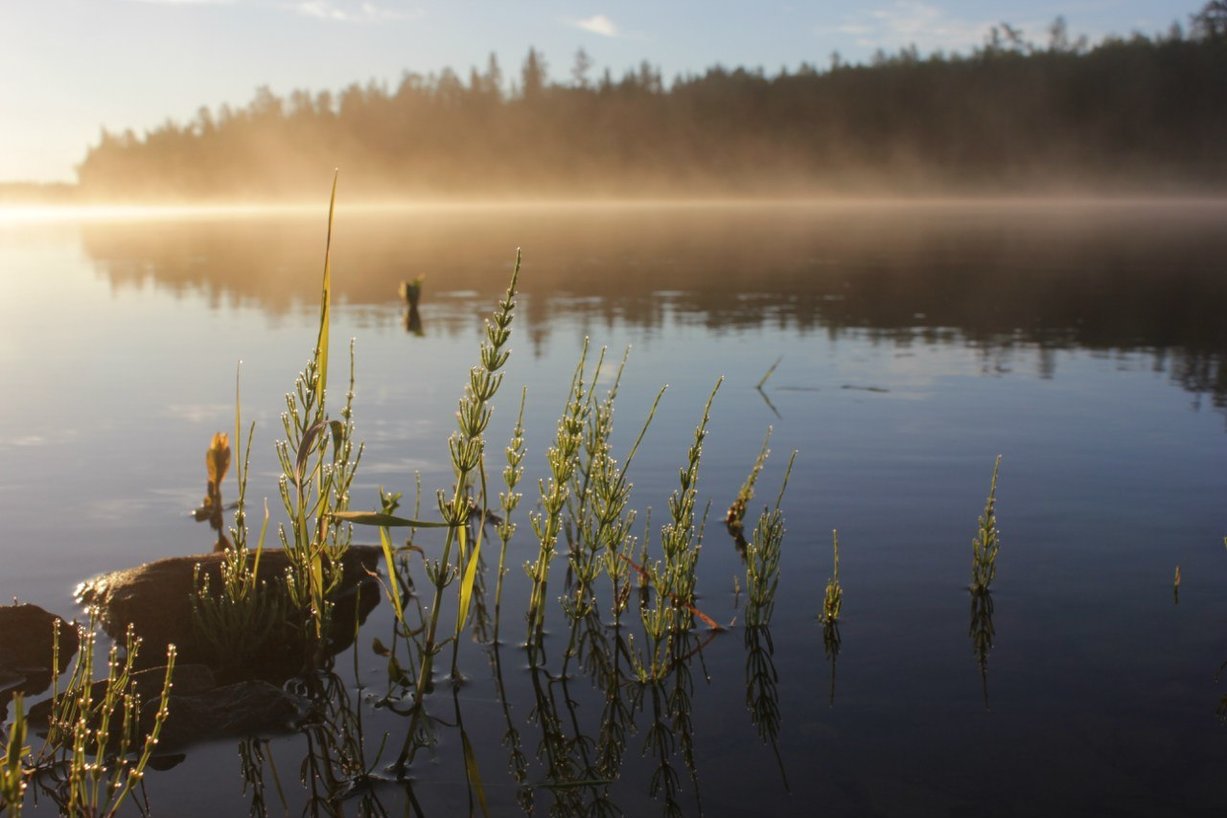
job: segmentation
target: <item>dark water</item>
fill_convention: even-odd
[[[256,745],[265,756],[245,785],[238,741],[193,747],[179,766],[147,777],[153,815],[242,814],[252,807],[260,768],[270,815],[311,808],[300,771],[325,791],[323,769],[374,770],[374,794],[390,815],[482,813],[464,766],[464,740],[470,742],[490,812],[751,815],[813,811],[855,815],[1222,814],[1227,728],[1215,713],[1227,688],[1216,676],[1227,657],[1227,368],[1227,207],[1215,204],[992,203],[746,207],[532,207],[348,212],[342,202],[336,230],[334,339],[357,338],[357,434],[368,443],[353,504],[374,507],[379,486],[411,493],[420,472],[426,508],[451,479],[445,441],[485,315],[506,284],[517,245],[526,258],[511,363],[489,437],[496,460],[509,435],[520,384],[528,386],[526,499],[510,554],[501,647],[462,645],[463,688],[441,684],[433,696],[437,744],[415,760],[409,785],[383,780],[406,720],[371,704],[388,690],[385,662],[370,647],[390,630],[387,604],[371,614],[353,652],[337,657],[337,684],[363,713],[363,760],[344,764],[300,733]],[[0,226],[0,372],[8,394],[0,413],[1,593],[71,615],[71,587],[93,573],[210,547],[209,532],[184,518],[205,491],[201,455],[213,431],[232,429],[235,364],[241,358],[244,414],[258,423],[252,493],[276,501],[274,443],[284,393],[314,344],[324,213],[301,216],[25,223]],[[700,503],[712,502],[698,572],[699,608],[734,629],[697,640],[685,674],[663,686],[621,685],[612,700],[626,711],[621,765],[595,785],[590,769],[608,734],[610,693],[575,661],[561,674],[568,625],[553,607],[546,670],[529,670],[522,642],[527,584],[519,566],[536,554],[525,518],[583,338],[619,357],[632,348],[618,399],[615,451],[627,450],[660,385],[670,385],[632,472],[635,505],[659,526],[706,396],[722,374],[700,475]],[[742,629],[744,568],[720,521],[771,425],[775,432],[755,507],[776,496],[789,451],[799,451],[785,499],[784,568],[769,636]],[[996,454],[1003,454],[997,508],[1003,543],[990,621],[971,617],[970,546]],[[844,609],[834,669],[818,621],[833,528],[839,528]],[[420,336],[406,331],[397,283],[425,274]],[[527,768],[518,781],[508,731],[517,732]],[[971,629],[992,633],[991,650],[978,658]],[[346,815],[364,810],[361,791],[336,807]]]

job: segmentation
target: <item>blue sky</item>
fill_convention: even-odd
[[[924,54],[938,48],[963,52],[981,43],[989,26],[1002,20],[1023,28],[1029,38],[1043,42],[1047,24],[1062,14],[1073,32],[1097,40],[1108,33],[1164,32],[1174,20],[1184,24],[1200,4],[1143,0],[1071,0],[1022,4],[987,0],[873,0],[860,4],[822,0],[808,2],[705,0],[630,0],[596,3],[549,0],[85,0],[5,0],[0,5],[0,180],[73,180],[73,168],[103,128],[141,132],[168,119],[187,120],[202,106],[244,105],[261,84],[281,94],[296,88],[336,90],[355,81],[382,80],[394,88],[404,70],[426,73],[450,66],[466,77],[469,66],[484,66],[490,52],[497,53],[506,77],[513,77],[530,45],[543,52],[555,79],[568,80],[574,54],[581,46],[593,58],[596,76],[607,67],[617,76],[646,58],[668,78],[714,65],[764,67],[769,73],[807,61],[824,67],[835,50],[847,61],[863,61],[879,47],[890,51],[915,43]]]

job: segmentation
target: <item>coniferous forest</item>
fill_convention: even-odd
[[[1106,39],[1093,45],[1069,33],[1062,18],[1053,22],[1039,44],[1006,23],[989,30],[983,46],[968,54],[877,53],[868,64],[848,65],[835,53],[820,67],[807,63],[771,74],[759,69],[717,67],[668,80],[648,62],[622,75],[595,75],[584,51],[575,54],[567,82],[552,82],[545,56],[531,48],[515,75],[507,76],[495,57],[465,77],[449,69],[426,76],[407,72],[394,87],[384,83],[353,84],[338,93],[298,90],[283,98],[262,87],[244,107],[201,108],[192,122],[168,122],[144,134],[103,132],[79,166],[80,193],[88,197],[146,199],[274,199],[313,195],[333,167],[343,168],[348,189],[372,198],[406,196],[737,196],[839,193],[976,193],[1220,191],[1227,185],[1227,1],[1212,0],[1183,28],[1176,24],[1164,35]]]

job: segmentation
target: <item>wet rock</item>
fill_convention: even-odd
[[[38,606],[30,604],[15,604],[8,606],[0,606],[0,691],[18,690],[27,694],[36,694],[50,685],[53,659],[53,629],[58,627],[59,643],[59,671],[63,671],[78,649],[79,638],[76,628]]]
[[[129,569],[104,574],[82,583],[76,594],[83,604],[99,607],[103,627],[113,639],[122,640],[129,624],[142,641],[140,660],[144,666],[163,663],[167,644],[176,644],[180,661],[205,663],[220,671],[224,681],[240,678],[264,678],[279,681],[302,669],[305,646],[300,642],[301,622],[285,621],[261,634],[266,644],[246,645],[244,653],[259,657],[264,667],[235,667],[233,660],[246,657],[218,656],[220,648],[197,630],[192,603],[196,588],[194,574],[199,565],[201,576],[207,576],[213,596],[220,596],[223,586],[221,567],[225,554],[212,554],[168,558]],[[324,649],[333,654],[343,649],[352,641],[356,617],[359,624],[378,603],[380,590],[372,575],[383,556],[380,548],[371,546],[351,546],[343,558],[343,580],[334,597],[334,624]],[[265,550],[260,558],[259,579],[267,584],[266,592],[279,593],[289,561],[283,550]]]

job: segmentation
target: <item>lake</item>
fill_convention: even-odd
[[[508,284],[518,246],[524,257],[509,363],[486,437],[492,493],[525,387],[526,472],[508,555],[499,649],[465,635],[459,650],[465,685],[446,680],[448,648],[427,705],[433,737],[400,782],[389,770],[408,728],[389,697],[390,604],[380,603],[326,678],[351,707],[323,708],[298,732],[191,745],[146,775],[151,814],[590,814],[739,816],[817,811],[835,815],[1210,815],[1224,808],[1227,583],[1227,204],[1213,201],[977,201],[457,205],[366,208],[347,206],[342,190],[333,241],[332,391],[345,392],[346,340],[355,339],[355,429],[366,447],[351,494],[354,509],[377,508],[379,488],[403,492],[408,512],[420,478],[422,517],[437,516],[434,491],[452,486],[447,439],[489,313]],[[249,497],[277,508],[282,401],[315,345],[327,214],[325,206],[273,213],[206,211],[0,215],[0,375],[8,393],[0,413],[1,593],[80,620],[71,592],[84,578],[157,558],[208,552],[215,536],[187,515],[205,494],[204,452],[214,431],[233,431],[237,368],[244,422],[256,422]],[[680,668],[661,684],[642,684],[565,656],[570,626],[557,600],[567,582],[565,553],[553,564],[543,666],[531,667],[523,646],[529,583],[521,567],[538,553],[528,515],[585,338],[590,362],[607,347],[597,385],[608,387],[626,350],[612,443],[620,460],[633,443],[660,387],[669,385],[630,469],[636,535],[659,560],[660,530],[707,398],[717,383],[699,477],[698,511],[706,514],[694,606],[729,629],[696,628]],[[746,569],[723,518],[772,428],[770,452],[747,517],[747,530],[779,493],[790,452],[798,452],[783,498],[782,568],[769,632],[745,628]],[[1002,545],[988,612],[968,594],[972,547],[997,454],[1002,456],[995,504]],[[818,618],[832,565],[832,530],[838,528],[843,609],[834,651]],[[424,275],[420,311],[410,323],[397,285]],[[628,656],[623,632],[599,625],[591,635],[609,655]],[[436,556],[441,536],[420,530],[414,542]],[[418,591],[428,594],[419,556],[408,552]],[[485,564],[487,593],[494,585],[494,538]],[[622,623],[642,647],[637,613]],[[356,541],[378,543],[374,529],[358,529]],[[28,811],[55,814],[45,797]]]

